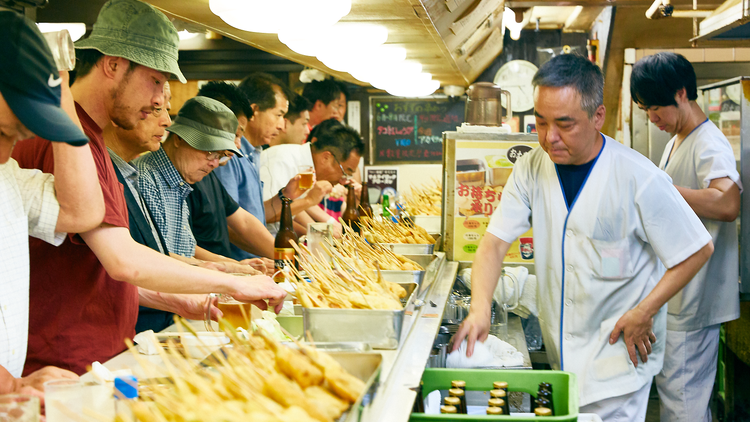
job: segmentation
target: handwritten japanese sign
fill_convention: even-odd
[[[463,122],[464,101],[450,101],[444,98],[414,99],[406,99],[391,97],[371,97],[371,140],[374,146],[373,150],[375,163],[424,162],[438,163],[442,161],[442,132],[453,130]]]

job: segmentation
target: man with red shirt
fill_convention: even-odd
[[[82,374],[92,361],[109,359],[124,349],[123,338],[133,338],[139,304],[176,313],[189,318],[202,318],[203,296],[189,294],[213,292],[229,294],[240,300],[280,310],[285,293],[268,276],[238,277],[191,266],[170,258],[135,242],[129,234],[127,209],[122,186],[118,181],[102,138],[102,129],[113,123],[122,128],[131,129],[164,103],[163,86],[170,74],[185,82],[177,64],[178,42],[177,32],[166,16],[149,5],[135,0],[110,0],[103,6],[91,35],[77,43],[79,62],[76,81],[71,88],[79,118],[90,143],[104,197],[105,207],[104,221],[99,227],[84,233],[72,234],[58,249],[30,238],[31,278],[29,345],[24,373],[29,373],[43,366],[54,365]],[[52,151],[47,141],[37,138],[18,145],[13,155],[22,167],[32,167],[53,172]]]

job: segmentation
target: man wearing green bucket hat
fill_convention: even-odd
[[[225,105],[215,99],[199,96],[188,100],[180,110],[173,124],[167,130],[170,134],[159,150],[141,157],[135,161],[141,175],[139,179],[139,190],[146,204],[151,211],[155,224],[165,240],[166,245],[170,252],[187,257],[193,257],[195,253],[196,241],[190,229],[188,205],[185,198],[194,190],[190,185],[200,181],[223,162],[228,160],[232,153],[242,156],[234,142],[238,121],[233,112]]]
[[[149,5],[136,0],[109,0],[102,8],[89,38],[78,42],[76,78],[71,88],[77,112],[92,151],[105,204],[105,216],[101,225],[89,231],[70,235],[63,244],[56,248],[35,239],[28,240],[31,264],[29,334],[25,375],[50,364],[81,374],[92,361],[105,361],[124,350],[124,339],[134,337],[139,304],[196,319],[203,318],[203,299],[197,293],[227,293],[237,299],[280,310],[286,292],[266,276],[238,277],[188,265],[135,242],[130,235],[126,201],[102,137],[103,130],[113,124],[124,129],[132,129],[164,104],[163,85],[171,75],[185,82],[177,64],[178,38],[177,31],[165,15]],[[50,173],[55,170],[52,150],[46,141],[35,139],[18,145],[12,154],[22,168],[37,168]]]

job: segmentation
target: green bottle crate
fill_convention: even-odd
[[[527,416],[512,416],[508,415],[498,416],[476,415],[436,414],[412,413],[409,421],[445,422],[450,420],[463,421],[475,421],[498,420],[514,422],[519,422],[535,420],[554,421],[577,421],[579,411],[578,388],[575,374],[561,371],[537,370],[495,370],[426,368],[421,379],[423,383],[422,390],[423,397],[436,390],[448,390],[453,380],[465,380],[467,390],[486,391],[491,390],[494,381],[503,381],[508,382],[510,392],[517,391],[531,394],[536,397],[539,383],[547,382],[552,385],[553,393],[554,413],[557,416],[540,418]]]

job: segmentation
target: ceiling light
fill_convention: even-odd
[[[64,29],[68,30],[72,40],[74,42],[81,38],[86,32],[86,23],[38,23],[37,25],[42,33],[56,32]]]
[[[182,30],[178,32],[178,34],[180,41],[183,41],[188,40],[194,38],[199,35],[201,35],[198,33],[190,32],[186,30]]]
[[[503,25],[510,31],[510,35],[513,40],[518,40],[521,34],[521,30],[527,25],[531,14],[527,10],[527,12],[523,14],[523,18],[521,22],[516,22],[516,15],[512,9],[505,7],[503,14]]]
[[[325,28],[336,23],[351,10],[351,0],[276,0],[272,1],[264,0],[209,0],[209,6],[211,11],[232,27],[249,32],[270,33],[280,33],[286,28],[292,28],[312,23],[317,27]]]

